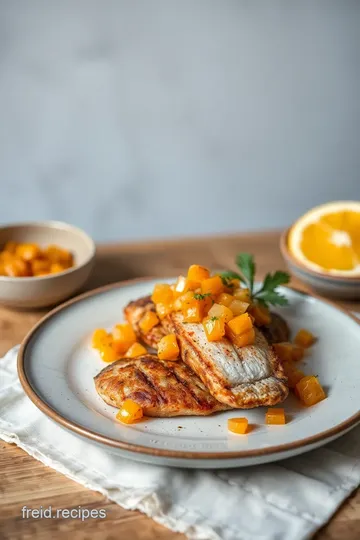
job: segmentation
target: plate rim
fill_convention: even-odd
[[[360,411],[334,427],[321,432],[315,435],[290,443],[285,443],[257,449],[222,452],[198,452],[179,450],[171,450],[144,446],[130,442],[120,441],[91,430],[78,424],[55,410],[40,397],[32,387],[26,376],[25,367],[25,360],[26,350],[32,338],[41,327],[61,311],[65,310],[74,304],[79,303],[86,299],[109,291],[113,289],[123,288],[133,284],[162,279],[156,276],[129,279],[102,286],[83,293],[61,304],[50,311],[36,323],[34,327],[29,331],[21,343],[17,358],[17,371],[20,382],[26,394],[38,409],[52,420],[67,429],[90,440],[113,448],[157,457],[187,459],[192,460],[204,460],[217,459],[222,460],[238,458],[252,458],[294,450],[300,448],[304,448],[317,442],[341,435],[341,433],[353,427],[360,422]],[[299,294],[313,298],[334,308],[343,313],[351,319],[360,327],[360,320],[353,315],[350,311],[312,292],[305,292],[293,286],[287,286],[287,288]]]

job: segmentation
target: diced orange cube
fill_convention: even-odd
[[[175,283],[174,290],[174,294],[175,298],[179,297],[179,296],[184,294],[189,291],[195,291],[199,286],[199,282],[197,282],[191,281],[183,276],[179,276],[177,282]]]
[[[201,291],[204,295],[205,294],[209,293],[214,296],[219,295],[224,290],[224,286],[222,280],[220,276],[216,276],[206,279],[204,279],[201,283]]]
[[[179,356],[180,352],[179,345],[178,347],[177,339],[175,334],[170,334],[165,336],[159,341],[158,346],[158,355],[159,359],[164,360],[177,360]]]
[[[234,344],[238,346],[239,347],[243,347],[251,345],[255,342],[255,336],[256,338],[255,330],[256,329],[252,328],[245,333],[238,335],[237,334],[233,340]]]
[[[192,304],[185,305],[182,309],[182,311],[184,318],[184,322],[193,323],[198,323],[202,321],[204,315],[202,307],[200,301],[196,301]]]
[[[162,284],[160,283],[155,285],[152,296],[151,298],[155,304],[160,303],[166,304],[170,304],[173,302],[174,298],[174,293],[169,284]]]
[[[269,408],[266,413],[265,420],[266,424],[271,425],[282,425],[286,423],[285,412],[283,408]]]
[[[238,418],[232,418],[228,419],[228,430],[234,433],[239,434],[246,434],[246,433],[248,429],[248,421],[246,418],[240,417]]]
[[[234,297],[244,302],[250,303],[251,299],[250,297],[250,293],[249,289],[245,288],[241,288],[234,290],[233,293],[232,293]]]
[[[103,361],[108,363],[113,362],[119,359],[119,355],[111,344],[103,344],[98,350]]]
[[[288,387],[292,389],[293,389],[297,386],[296,385],[301,379],[305,377],[305,374],[300,370],[298,370],[296,366],[291,362],[285,362],[283,365],[284,372],[288,380]]]
[[[233,312],[229,308],[224,305],[223,305],[216,303],[214,304],[213,304],[208,313],[208,316],[211,317],[222,318],[226,324],[228,322],[234,317]]]
[[[125,356],[128,358],[133,358],[147,354],[147,349],[141,344],[137,342],[135,342],[126,352]]]
[[[147,311],[147,312],[141,319],[139,323],[139,326],[142,331],[146,333],[148,332],[155,326],[160,322],[158,317],[155,312],[151,311]]]
[[[280,343],[275,343],[274,342],[273,347],[278,357],[282,363],[287,362],[291,362],[293,358],[293,346],[291,343],[287,342],[278,342]]]
[[[52,263],[50,267],[50,273],[52,273],[52,274],[61,272],[65,271],[68,267],[63,265],[64,264],[58,263]]]
[[[30,262],[31,266],[32,274],[35,276],[44,273],[48,273],[50,270],[50,261],[47,259],[38,258],[40,259],[35,259]]]
[[[51,245],[46,248],[43,252],[48,259],[53,263],[60,263],[64,265],[68,268],[68,267],[72,266],[73,262],[73,255],[67,250],[59,247],[55,245]]]
[[[129,323],[122,323],[124,324],[119,324],[114,327],[112,332],[113,340],[113,347],[118,355],[123,355],[129,348],[132,344],[136,342],[136,335],[132,327]]]
[[[143,409],[137,403],[130,399],[126,399],[122,405],[116,416],[117,419],[123,423],[130,424],[135,422],[143,417]]]
[[[16,242],[12,241],[7,241],[9,242],[6,242],[3,248],[3,252],[7,252],[15,255],[16,249],[18,245]]]
[[[299,381],[296,385],[296,392],[301,401],[307,406],[311,406],[325,399],[326,395],[321,385],[318,380],[316,376],[306,376]]]
[[[29,263],[20,258],[16,256],[12,256],[12,259],[4,262],[3,266],[5,274],[10,277],[26,277],[31,275],[31,268]]]
[[[294,343],[299,346],[304,348],[308,348],[309,347],[314,343],[316,339],[314,335],[310,332],[305,329],[300,329],[296,335],[294,339]]]
[[[173,305],[172,303],[168,304],[162,303],[158,303],[155,305],[156,311],[156,313],[161,320],[163,319],[173,311]]]
[[[253,324],[251,319],[248,313],[244,313],[244,314],[239,315],[231,320],[229,321],[228,326],[232,332],[236,335],[240,335],[246,332],[247,332],[253,328]]]
[[[196,265],[191,265],[188,270],[188,274],[187,277],[190,281],[197,282],[201,283],[200,282],[209,278],[210,278],[210,271],[205,267],[198,265],[194,264]]]
[[[215,316],[207,316],[203,321],[203,325],[205,332],[208,341],[219,341],[225,334],[225,322],[224,318]]]
[[[246,312],[249,307],[250,303],[244,302],[238,299],[234,298],[234,299],[228,307],[230,308],[234,315],[235,316],[241,315],[242,314]]]
[[[217,297],[216,302],[216,303],[229,307],[231,303],[234,299],[234,296],[228,293],[222,293]]]
[[[94,330],[92,337],[92,347],[96,349],[100,348],[104,345],[108,345],[112,343],[112,335],[102,328],[101,328]]]
[[[292,348],[292,360],[296,362],[297,362],[303,359],[304,355],[304,348],[297,345],[293,345]]]
[[[268,308],[264,306],[256,304],[257,305],[252,305],[249,310],[249,311],[254,318],[255,319],[255,323],[257,326],[261,326],[270,324],[271,320],[271,316]]]
[[[209,296],[190,291],[181,297],[181,307],[185,322],[190,322],[194,323],[201,322],[204,316],[206,316],[212,304],[212,300]]]
[[[29,243],[27,244],[23,243],[25,244],[19,244],[16,248],[16,252],[15,250],[16,255],[26,261],[30,261],[36,258],[40,255],[41,252],[40,248],[37,244],[33,244]]]

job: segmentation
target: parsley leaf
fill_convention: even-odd
[[[219,317],[217,316],[212,316],[210,320],[214,322],[215,321],[219,320]]]
[[[211,293],[203,293],[205,294],[198,293],[194,293],[194,299],[199,300],[203,300],[207,297],[211,296]]]
[[[234,279],[238,279],[242,281],[243,278],[238,273],[231,271],[225,271],[220,274],[220,276],[224,285],[227,287],[233,287],[233,283],[230,282]]]
[[[236,258],[236,263],[241,271],[243,277],[241,281],[249,288],[251,297],[253,294],[254,280],[256,271],[256,267],[253,256],[248,253],[239,253]]]

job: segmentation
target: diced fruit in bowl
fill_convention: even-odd
[[[126,424],[130,424],[135,422],[143,417],[143,409],[136,403],[130,399],[126,399],[117,414],[116,417],[119,421]]]

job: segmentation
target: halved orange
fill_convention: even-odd
[[[340,201],[325,204],[314,208],[297,220],[290,230],[288,237],[288,248],[292,255],[299,261],[311,269],[339,276],[360,276],[360,202],[352,201]]]

